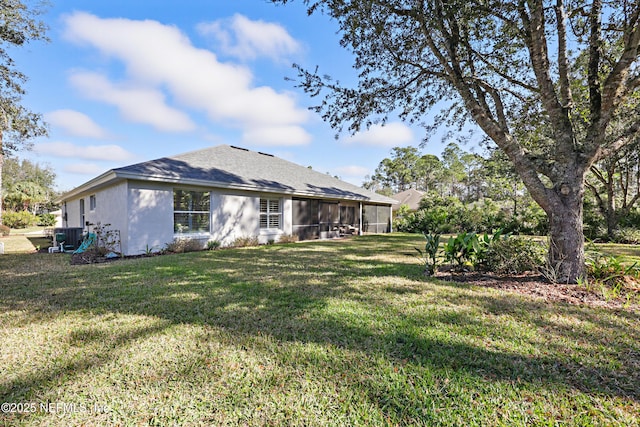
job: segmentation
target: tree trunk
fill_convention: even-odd
[[[550,242],[548,261],[548,278],[559,283],[575,283],[579,280],[584,278],[586,272],[584,246],[583,219],[583,208],[584,186],[580,186],[573,191],[564,183],[560,188],[558,194],[550,204],[548,213],[549,221],[549,232]]]
[[[618,228],[618,224],[617,211],[613,210],[614,209],[609,209],[606,216],[607,236],[607,241],[611,242],[615,241],[616,233]]]

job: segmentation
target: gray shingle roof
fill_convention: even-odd
[[[426,193],[412,188],[390,196],[394,199],[398,201],[402,205],[408,205],[410,210],[418,210],[420,206],[420,202]]]
[[[387,204],[398,203],[394,200],[327,175],[268,154],[226,145],[220,145],[214,147],[149,161],[112,170],[118,177],[180,183],[197,184],[225,188],[232,188],[326,198],[348,199]]]

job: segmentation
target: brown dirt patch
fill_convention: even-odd
[[[583,285],[563,284],[553,284],[549,282],[539,273],[526,273],[514,275],[502,275],[485,272],[468,272],[440,271],[434,276],[441,280],[456,282],[462,282],[477,286],[488,287],[540,298],[546,301],[555,302],[561,302],[576,305],[614,309],[622,309],[634,311],[640,311],[640,292],[632,290],[623,293],[622,297],[614,298],[608,297],[597,291],[589,289]]]

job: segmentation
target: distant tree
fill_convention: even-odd
[[[13,210],[28,210],[35,214],[39,212],[41,208],[51,208],[53,200],[56,194],[55,187],[56,174],[51,167],[41,165],[25,159],[21,161],[14,157],[6,157],[2,172],[3,200],[5,208]]]
[[[376,169],[373,176],[370,179],[371,183],[365,183],[365,186],[373,187],[377,187],[381,190],[390,190],[392,194],[412,188],[415,188],[417,179],[416,175],[417,169],[417,164],[420,159],[418,149],[414,147],[394,147],[392,150],[391,158],[386,158],[382,160]]]
[[[352,133],[375,122],[385,122],[390,114],[400,113],[401,117],[416,122],[422,121],[426,112],[448,99],[451,105],[438,116],[438,123],[452,122],[464,127],[470,117],[507,156],[532,196],[548,215],[550,239],[549,261],[560,281],[575,282],[585,275],[584,239],[582,219],[586,177],[592,165],[631,143],[640,132],[640,108],[631,100],[639,94],[640,5],[637,0],[604,1],[534,0],[431,0],[417,1],[395,0],[305,0],[309,13],[321,12],[336,20],[342,36],[341,45],[353,52],[359,80],[357,88],[348,88],[316,71],[308,71],[298,67],[301,86],[312,95],[322,95],[323,99],[316,109],[339,132],[346,123]],[[628,127],[612,126],[620,116],[631,118]],[[578,85],[586,88],[586,96],[574,91]],[[286,3],[291,0],[271,0],[277,3]]]
[[[462,161],[462,157],[465,153],[457,144],[452,142],[446,146],[442,153],[442,163],[444,167],[446,179],[449,184],[448,189],[448,194],[451,196],[455,196],[462,198],[464,191],[462,183],[465,177],[465,167]]]
[[[618,229],[620,220],[630,213],[640,199],[640,140],[637,140],[634,144],[627,146],[608,157],[598,162],[591,167],[591,173],[587,179],[586,184],[595,199],[597,208],[605,221],[608,240],[613,240]]]
[[[416,169],[417,189],[427,192],[436,190],[440,188],[443,182],[443,178],[445,173],[445,169],[441,161],[437,156],[430,154],[426,154],[419,158],[415,165]]]
[[[484,162],[484,177],[486,185],[486,195],[493,200],[508,201],[512,208],[512,216],[516,217],[518,214],[518,207],[521,200],[527,192],[523,182],[518,175],[513,165],[502,151],[498,149],[491,149]]]
[[[36,18],[43,12],[44,2],[31,2],[19,0],[1,0],[0,5],[0,178],[5,155],[14,151],[23,146],[28,145],[29,141],[36,137],[46,135],[47,131],[40,115],[29,110],[21,104],[25,90],[23,86],[27,79],[26,75],[19,71],[10,55],[9,49],[23,46],[33,40],[45,40],[46,25]],[[2,221],[2,185],[0,181],[0,225]]]

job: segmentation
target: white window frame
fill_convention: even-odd
[[[260,216],[259,220],[260,230],[282,230],[283,225],[282,206],[282,198],[275,198],[261,197],[259,203],[260,204],[259,209]],[[273,222],[277,222],[277,227],[272,226]],[[266,227],[262,225],[266,223]]]
[[[89,196],[89,210],[91,211],[95,211],[97,205],[96,196],[95,194]]]
[[[211,199],[211,193],[208,191],[202,191],[185,189],[175,188],[173,190],[173,212],[174,216],[173,217],[174,235],[186,236],[209,235],[211,231],[211,211],[210,207]],[[175,210],[175,192],[180,191],[192,193],[209,193],[209,210],[205,211],[201,210]],[[206,231],[200,230],[193,231],[188,229],[185,231],[176,230],[176,221],[175,214],[206,214],[208,217],[208,226]]]

